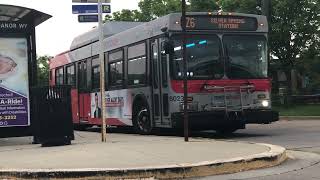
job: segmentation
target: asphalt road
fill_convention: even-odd
[[[296,120],[294,121],[281,121],[267,125],[248,125],[246,129],[237,131],[233,134],[228,136],[222,136],[213,131],[194,132],[190,133],[192,137],[226,140],[246,141],[250,142],[265,143],[283,146],[288,150],[289,160],[279,166],[271,168],[249,171],[228,175],[224,175],[199,178],[194,179],[209,180],[233,180],[237,179],[252,180],[310,180],[320,180],[320,120]],[[161,130],[161,132],[156,134],[161,136],[179,136],[174,132]],[[131,130],[109,129],[109,133],[133,133]]]
[[[282,121],[267,125],[251,125],[247,126],[247,129],[238,131],[232,135],[227,137],[222,137],[211,131],[193,133],[193,135],[202,138],[218,138],[222,139],[246,141],[264,143],[268,143],[282,146],[289,150],[289,155],[291,158],[283,164],[279,166],[271,168],[244,172],[230,175],[212,176],[213,177],[199,178],[204,180],[211,179],[219,180],[228,179],[242,179],[251,180],[255,179],[268,180],[320,180],[320,120],[298,120],[294,121]]]

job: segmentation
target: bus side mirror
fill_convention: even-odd
[[[163,48],[165,52],[165,54],[169,54],[170,55],[174,53],[174,46],[172,41],[165,41],[163,47]]]

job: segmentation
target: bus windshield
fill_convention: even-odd
[[[188,79],[220,79],[224,78],[233,79],[242,79],[267,78],[267,50],[266,39],[264,36],[250,35],[224,35],[221,41],[219,37],[215,35],[188,35],[186,47],[186,51],[188,62]],[[174,46],[171,61],[171,75],[173,79],[183,79],[182,42],[182,36],[175,36],[172,40]],[[224,55],[222,55],[222,43],[223,41]]]
[[[189,35],[187,38],[187,42],[186,46],[187,50],[188,68],[188,79],[221,79],[224,74],[223,62],[221,56],[221,46],[220,39],[215,35]],[[173,39],[174,49],[174,56],[171,62],[172,67],[171,70],[171,74],[174,79],[182,79],[183,75],[182,40],[182,36],[177,36]]]
[[[227,77],[231,79],[254,78],[267,78],[267,55],[266,38],[263,36],[258,36],[248,35],[244,36],[236,35],[224,35],[223,40],[226,56],[226,73]]]

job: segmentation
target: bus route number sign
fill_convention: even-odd
[[[186,19],[186,29],[189,30],[219,30],[250,31],[256,31],[257,29],[257,19],[252,17],[231,16],[223,16],[219,15],[221,16],[187,16]]]

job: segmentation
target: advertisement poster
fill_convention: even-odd
[[[24,38],[0,38],[0,127],[25,126],[30,126],[29,100],[28,65],[27,40]]]
[[[128,92],[130,91],[123,89],[125,90],[109,91],[105,92],[106,100],[106,112],[107,118],[110,118],[117,119],[123,123],[127,125],[132,125],[131,116],[131,103],[132,105],[131,98],[131,93]],[[101,118],[101,97],[100,93],[96,92],[98,93],[91,93],[91,118]]]

